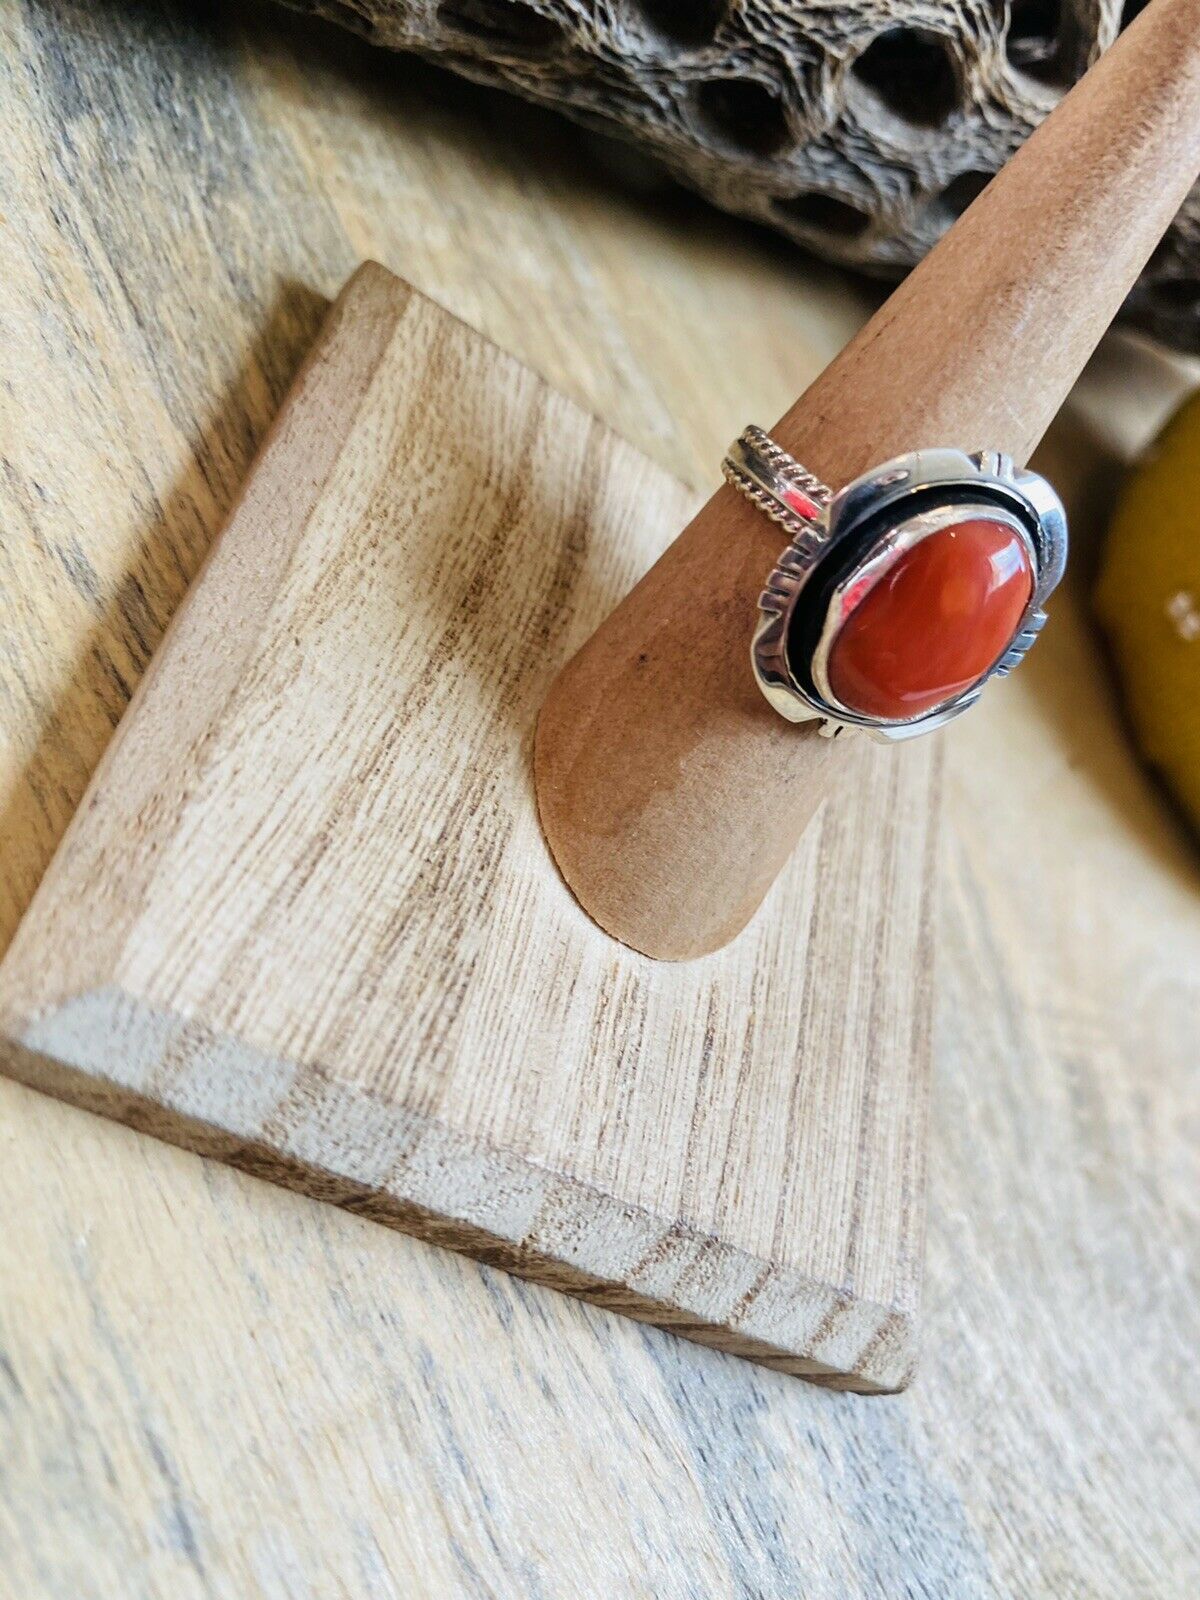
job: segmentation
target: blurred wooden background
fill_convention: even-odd
[[[1078,549],[1072,581],[1029,665],[946,737],[951,775],[942,877],[925,1354],[915,1389],[885,1401],[831,1395],[602,1314],[0,1082],[0,1589],[21,1596],[508,1596],[1186,1596],[1200,1587],[1195,1350],[1199,1330],[1200,870],[1168,812],[1132,762],[1082,601],[1115,476],[1194,375],[1127,338],[1106,345],[1042,455],[1072,498]],[[550,117],[262,6],[0,0],[0,942],[10,936],[128,696],[207,547],[334,290],[362,256],[379,257],[701,488],[713,484],[721,449],[747,418],[772,419],[860,322],[877,294],[674,191],[617,181],[624,160]]]

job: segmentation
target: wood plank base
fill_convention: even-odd
[[[538,829],[529,772],[536,711],[555,672],[690,516],[696,497],[529,371],[379,267],[367,265],[342,292],[236,506],[126,714],[0,970],[0,1062],[10,1075],[69,1100],[611,1308],[818,1382],[865,1391],[894,1391],[911,1376],[921,1268],[930,1012],[930,890],[937,815],[938,741],[855,752],[851,786],[828,802],[750,929],[729,948],[693,963],[655,963],[616,943],[588,921],[556,874]]]

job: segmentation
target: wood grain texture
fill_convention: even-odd
[[[340,297],[202,574],[183,605],[0,967],[0,1064],[17,1077],[387,1220],[782,1370],[868,1391],[904,1386],[914,1359],[924,1199],[935,746],[898,763],[864,750],[856,792],[821,830],[751,934],[724,957],[672,969],[620,948],[578,912],[539,836],[528,771],[531,728],[550,674],[689,513],[692,494],[536,377],[378,266],[365,266]]]
[[[1047,443],[1042,464],[1070,493],[1077,564],[1051,629],[1020,674],[946,738],[948,838],[939,876],[932,1159],[920,1377],[903,1396],[865,1400],[824,1391],[635,1324],[0,1081],[0,1592],[43,1600],[507,1599],[720,1600],[947,1600],[1190,1600],[1200,1589],[1200,1420],[1193,1374],[1200,1322],[1196,1040],[1200,1035],[1200,872],[1127,750],[1082,597],[1114,477],[1196,375],[1124,339],[1108,342]],[[561,123],[275,13],[151,4],[2,0],[0,297],[6,382],[0,385],[0,940],[9,937],[167,620],[219,525],[337,287],[360,257],[373,254],[523,358],[678,474],[703,487],[744,415],[779,415],[870,309],[860,289],[685,200],[624,199]]]
[[[770,431],[779,444],[835,489],[902,452],[936,446],[1001,450],[1025,465],[1200,170],[1200,2],[1153,0],[1146,11],[1064,100],[933,251]],[[610,932],[653,957],[699,954],[719,947],[743,927],[825,797],[847,783],[843,768],[855,741],[822,739],[817,722],[788,726],[766,703],[753,679],[747,646],[759,595],[779,553],[778,530],[743,496],[723,485],[554,682],[539,723],[535,768],[540,813],[557,863],[583,906]]]

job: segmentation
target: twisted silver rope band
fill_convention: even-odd
[[[722,464],[724,478],[795,540],[821,533],[820,517],[831,501],[834,492],[785,451],[760,428],[750,425],[732,444]]]

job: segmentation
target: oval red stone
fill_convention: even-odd
[[[1011,526],[994,518],[969,518],[928,535],[901,556],[866,593],[844,621],[830,649],[827,665],[829,685],[838,701],[848,709],[880,719],[897,720],[916,716],[958,696],[985,674],[1005,652],[1016,633],[1033,592],[1033,565],[1027,544]]]

